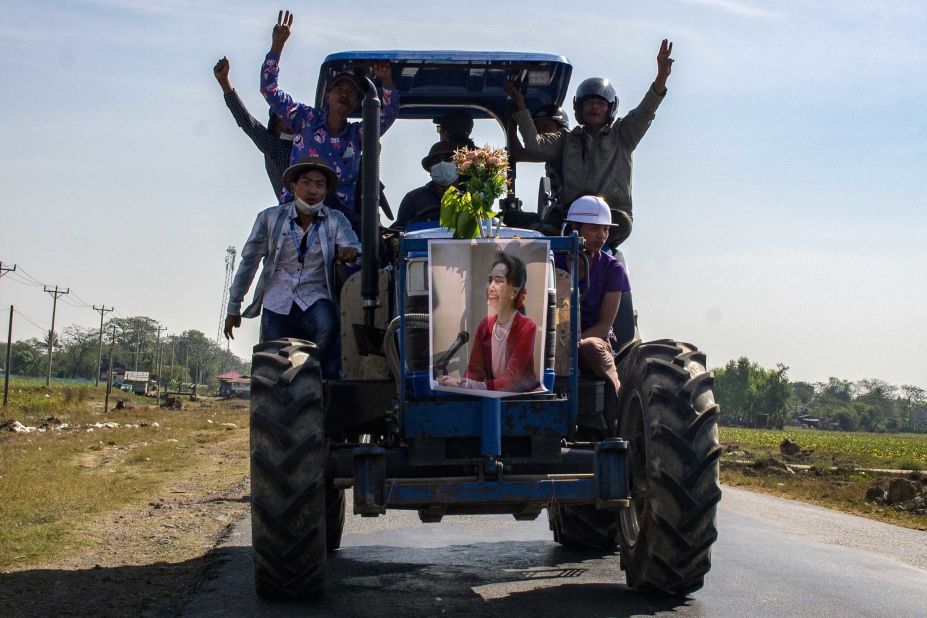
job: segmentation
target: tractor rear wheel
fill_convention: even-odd
[[[553,532],[554,541],[570,549],[595,549],[614,550],[618,545],[619,525],[618,516],[615,511],[597,510],[594,505],[581,505],[577,506],[548,506],[548,517],[550,528]]]
[[[704,576],[710,569],[710,549],[717,537],[716,508],[721,496],[718,462],[721,454],[717,425],[719,410],[712,391],[713,375],[706,370],[705,355],[691,345],[668,340],[662,340],[636,345],[618,367],[621,384],[619,399],[619,435],[630,443],[628,456],[631,508],[620,511],[621,561],[629,587],[675,595],[685,595],[702,587]]]
[[[264,598],[279,600],[292,600],[318,597],[324,589],[326,568],[326,542],[330,533],[326,525],[326,466],[328,445],[325,437],[319,352],[315,345],[301,340],[285,339],[255,345],[252,366],[251,421],[250,425],[253,559],[257,592]],[[340,524],[337,535],[340,543]]]
[[[326,547],[328,554],[340,548],[341,541],[345,519],[345,496],[344,489],[330,487],[326,487]]]
[[[548,516],[549,526],[553,533],[554,541],[568,548],[575,549],[613,550],[619,545],[619,524],[617,511],[611,510],[600,510],[590,503],[585,505],[566,506],[552,505],[548,506]],[[598,442],[615,437],[615,410],[617,406],[613,395],[605,394],[606,410],[612,410],[601,415],[600,428],[580,427],[576,439],[592,442]]]

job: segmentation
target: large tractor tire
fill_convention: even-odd
[[[594,505],[582,505],[578,506],[548,506],[549,527],[553,532],[554,541],[567,548],[575,549],[614,550],[619,544],[619,525],[618,516],[615,511],[597,510]]]
[[[294,339],[285,339],[255,345],[252,366],[250,443],[251,451],[252,536],[256,590],[262,597],[275,600],[294,600],[319,597],[325,586],[327,537],[333,536],[327,526],[326,481],[327,442],[324,432],[321,373],[318,361],[318,349],[314,344]],[[339,544],[341,527],[340,523],[336,526]]]
[[[619,546],[619,531],[620,525],[617,511],[596,509],[594,505],[566,506],[551,505],[548,509],[548,520],[555,542],[572,549],[613,550]],[[601,419],[601,429],[589,427],[581,427],[577,436],[578,440],[598,442],[617,436],[616,422],[618,403],[614,400],[615,396],[606,392],[605,399],[606,410]],[[635,338],[620,347],[616,355],[616,363],[620,363],[629,353],[630,349],[639,344],[639,340]]]
[[[326,487],[326,548],[328,553],[336,551],[340,546],[345,520],[345,496],[344,489],[330,487]]]
[[[701,588],[705,574],[710,570],[710,549],[717,537],[716,508],[721,496],[718,464],[721,452],[717,426],[719,410],[712,391],[713,377],[706,369],[706,356],[691,345],[670,340],[662,340],[636,345],[618,367],[621,386],[619,405],[619,435],[629,442],[628,464],[632,506],[619,512],[621,564],[630,588],[681,596]]]

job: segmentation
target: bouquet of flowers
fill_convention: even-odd
[[[453,158],[460,176],[467,178],[462,184],[463,190],[454,186],[448,187],[441,200],[440,224],[454,232],[454,238],[476,238],[488,229],[493,215],[492,208],[497,199],[505,193],[508,167],[506,150],[492,148],[488,144],[476,150],[459,149],[455,151]]]

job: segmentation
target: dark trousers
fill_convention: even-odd
[[[293,304],[289,314],[280,314],[263,308],[261,322],[261,342],[285,338],[297,338],[313,342],[319,347],[322,375],[327,378],[339,378],[341,369],[340,356],[340,319],[334,303],[326,298],[315,302],[304,311],[297,304]]]

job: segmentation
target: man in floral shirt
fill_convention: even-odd
[[[360,215],[355,210],[355,187],[360,169],[361,151],[361,122],[348,123],[347,118],[357,107],[362,97],[361,90],[353,76],[345,74],[334,77],[320,110],[296,101],[278,87],[279,61],[285,43],[289,36],[293,18],[292,13],[280,11],[278,21],[273,30],[271,51],[266,56],[261,72],[261,92],[272,109],[295,134],[290,160],[291,164],[307,156],[319,156],[335,171],[340,180],[336,192],[330,193],[326,203],[344,212],[354,226],[359,227]],[[394,122],[399,112],[399,94],[394,88],[389,62],[375,62],[372,69],[382,85],[381,133],[385,132]],[[289,201],[293,197],[285,195],[281,202]]]

